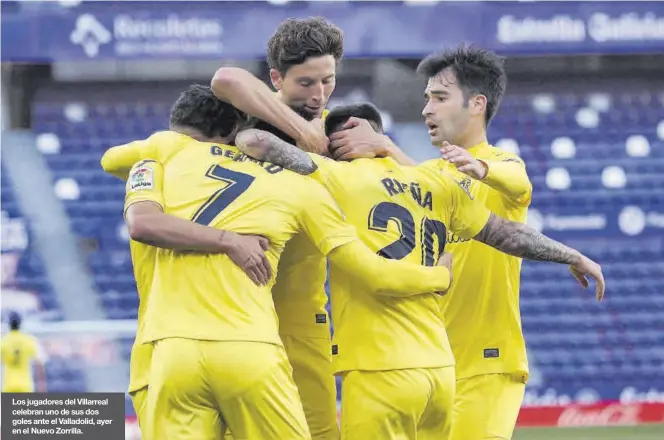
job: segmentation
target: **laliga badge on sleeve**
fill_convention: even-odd
[[[148,190],[153,189],[154,185],[154,176],[153,171],[151,168],[143,166],[144,167],[139,167],[133,171],[129,178],[129,189],[132,191]]]

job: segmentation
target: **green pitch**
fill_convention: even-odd
[[[513,440],[664,440],[664,425],[653,425],[622,427],[601,427],[579,428],[526,428],[518,429],[513,436]]]

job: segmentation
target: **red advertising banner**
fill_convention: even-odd
[[[575,405],[548,407],[522,407],[516,426],[523,427],[576,427],[597,426],[636,425],[652,423],[664,423],[664,403],[637,403],[623,404],[619,402],[605,402],[591,405]],[[140,440],[140,431],[135,417],[126,417],[125,440]]]
[[[574,405],[550,407],[522,407],[516,426],[527,427],[556,427],[602,426],[623,425],[636,425],[648,423],[664,423],[664,403],[637,403],[623,404],[619,402],[605,402],[591,405]]]

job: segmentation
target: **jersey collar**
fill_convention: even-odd
[[[472,147],[467,150],[474,156],[481,151],[489,147],[488,141],[485,141]]]

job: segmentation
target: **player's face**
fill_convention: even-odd
[[[270,71],[272,83],[279,92],[283,102],[291,107],[300,109],[302,114],[309,115],[309,119],[320,118],[335,87],[336,62],[332,55],[309,58],[304,63],[290,67],[283,76],[275,68]]]
[[[425,92],[426,104],[422,112],[427,126],[432,145],[439,146],[446,141],[459,146],[468,128],[470,117],[469,107],[462,90],[457,84],[454,73],[449,70],[445,70],[439,74],[429,79]]]

